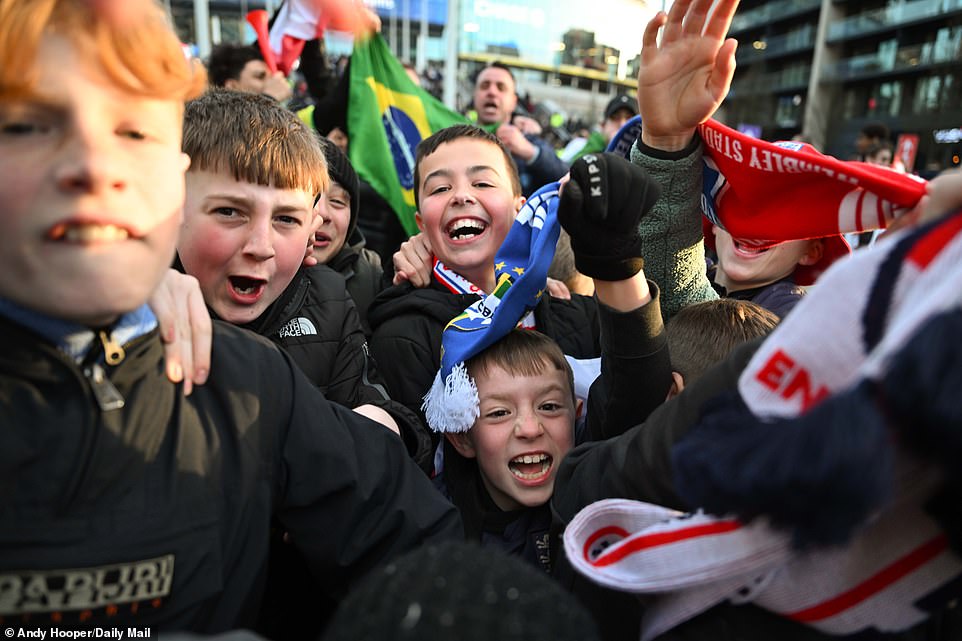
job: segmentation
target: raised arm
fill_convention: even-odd
[[[641,136],[632,150],[631,161],[644,168],[662,188],[662,198],[641,224],[648,277],[660,285],[662,311],[666,322],[684,306],[717,298],[707,278],[701,227],[702,149],[695,133],[698,125],[711,117],[727,93],[734,70],[735,40],[724,39],[738,0],[721,0],[709,17],[710,0],[682,0],[674,4],[669,14],[659,13],[645,30],[638,81],[639,106],[643,124]],[[663,27],[664,31],[660,44],[656,36]]]
[[[651,147],[668,151],[683,150],[691,140],[698,125],[712,116],[727,94],[734,73],[736,40],[725,38],[739,0],[719,0],[710,16],[713,0],[676,0],[668,14],[660,12],[649,22],[644,33],[638,80],[639,112],[642,118],[642,142]],[[661,42],[657,42],[657,33],[663,27]]]
[[[578,271],[594,279],[602,324],[602,375],[592,386],[588,401],[588,438],[599,439],[615,435],[640,422],[665,399],[671,381],[670,366],[658,302],[652,298],[652,285],[645,278],[642,242],[638,224],[658,200],[661,190],[644,171],[614,154],[586,154],[572,165],[570,182],[565,185],[558,211],[558,219],[569,235]]]

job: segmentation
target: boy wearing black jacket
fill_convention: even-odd
[[[227,325],[215,323],[211,377],[187,399],[164,375],[161,341],[144,303],[172,261],[183,196],[183,176],[190,159],[180,149],[182,102],[203,90],[206,74],[186,62],[161,10],[153,2],[93,3],[80,0],[0,0],[0,228],[0,355],[0,583],[3,587],[0,615],[6,627],[85,628],[112,626],[216,632],[249,625],[261,598],[271,515],[283,522],[317,580],[337,595],[367,570],[407,549],[460,532],[457,515],[411,463],[396,437],[366,419],[326,401],[285,354],[272,345]]]

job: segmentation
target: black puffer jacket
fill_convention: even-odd
[[[480,297],[473,294],[465,295],[453,293],[435,280],[427,288],[417,289],[407,283],[387,289],[378,296],[368,312],[372,329],[371,350],[383,369],[383,375],[392,397],[423,417],[421,409],[422,397],[429,389],[440,366],[441,334],[447,323]],[[570,301],[543,296],[535,310],[536,329],[557,341],[566,355],[581,359],[597,358],[601,355],[598,310],[594,299],[575,295]]]
[[[325,264],[341,275],[347,284],[347,290],[354,302],[365,336],[370,337],[371,331],[367,316],[369,308],[376,296],[390,285],[385,279],[381,258],[377,253],[366,247],[366,239],[359,229],[355,229],[350,239],[334,257]]]
[[[214,323],[210,380],[187,397],[166,379],[162,344],[156,330],[126,344],[121,363],[104,367],[104,377],[90,376],[55,347],[19,325],[0,318],[0,585],[4,585],[0,611],[6,625],[46,628],[147,627],[160,631],[180,629],[211,633],[251,626],[263,589],[271,515],[279,520],[315,577],[330,594],[339,594],[374,566],[425,543],[462,536],[457,513],[409,459],[395,435],[351,411],[326,400],[283,352],[267,341],[222,323]],[[125,400],[122,408],[97,405],[107,387]]]
[[[347,291],[343,277],[325,265],[300,270],[281,296],[257,319],[244,327],[273,341],[290,354],[295,362],[328,399],[349,408],[370,403],[387,411],[397,422],[412,457],[428,446],[422,437],[425,431],[418,415],[390,397],[374,360],[369,353],[365,336],[358,319],[354,303]]]

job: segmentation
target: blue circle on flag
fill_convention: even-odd
[[[405,189],[412,189],[414,185],[415,151],[417,145],[421,140],[421,135],[412,119],[402,110],[394,106],[389,106],[382,117],[382,123],[391,151],[396,170],[401,186]]]

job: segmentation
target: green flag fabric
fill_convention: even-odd
[[[418,143],[440,129],[455,124],[468,122],[466,118],[448,108],[412,81],[379,34],[355,40],[350,69],[350,88],[347,118],[350,160],[360,176],[389,202],[409,235],[417,233],[413,184],[415,150]]]

